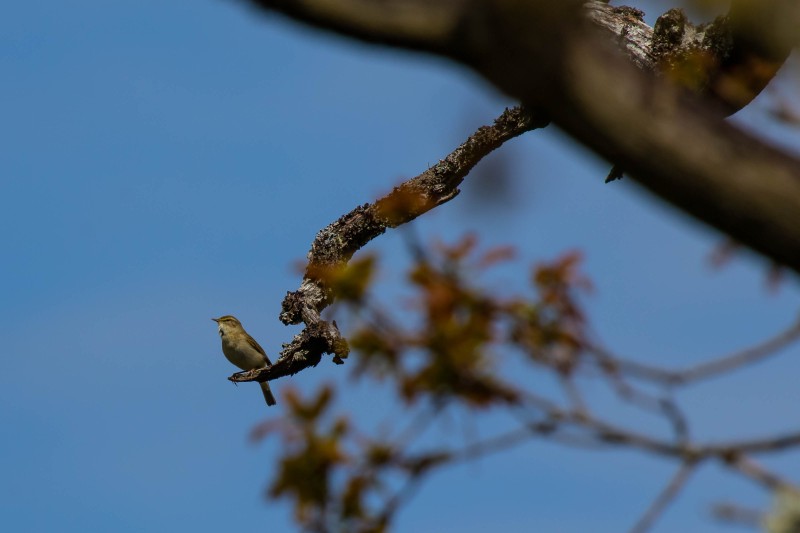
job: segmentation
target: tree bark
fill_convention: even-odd
[[[286,323],[304,322],[307,328],[287,346],[273,367],[230,377],[234,381],[269,380],[318,364],[322,353],[333,353],[338,363],[348,350],[335,325],[321,320],[319,314],[332,299],[324,282],[312,275],[315,266],[344,265],[358,248],[390,227],[403,223],[454,197],[459,183],[478,160],[505,140],[550,120],[578,141],[627,171],[637,182],[667,202],[765,256],[771,261],[800,273],[800,161],[722,120],[751,101],[776,73],[798,40],[799,7],[787,0],[766,3],[735,0],[729,13],[706,25],[693,26],[680,10],[669,10],[651,29],[636,8],[608,6],[607,2],[574,0],[322,0],[249,0],[258,7],[283,14],[301,22],[358,39],[448,57],[475,70],[500,89],[521,101],[530,113],[524,126],[501,117],[486,136],[479,131],[443,162],[410,181],[379,202],[358,208],[320,232],[309,253],[309,267],[300,289],[287,295],[280,318]],[[411,191],[419,201],[409,203],[407,216],[391,220],[383,207]],[[456,156],[479,155],[467,164],[453,164]]]

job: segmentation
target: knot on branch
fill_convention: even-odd
[[[320,320],[319,316],[320,310],[327,306],[330,300],[329,290],[325,286],[322,280],[307,275],[304,279],[299,289],[293,292],[288,292],[282,303],[282,310],[279,317],[282,322],[287,325],[303,322],[309,325],[314,323]]]
[[[653,54],[660,59],[677,48],[682,44],[687,31],[687,25],[691,26],[686,15],[681,8],[675,8],[669,10],[658,18],[653,29],[653,43],[652,41]]]
[[[719,459],[724,463],[730,465],[736,464],[741,458],[741,451],[733,447],[724,447],[719,449],[718,454]]]
[[[288,291],[282,303],[282,309],[279,318],[283,323],[287,325],[300,323],[302,320],[302,312],[305,301],[303,297],[302,292],[299,290],[294,292]]]
[[[349,346],[346,340],[341,334],[335,321],[329,322],[320,319],[318,322],[308,325],[301,334],[301,349],[312,356],[316,356],[317,362],[322,354],[327,353],[334,355],[333,362],[337,364],[343,364],[343,359],[349,355]],[[288,354],[286,348],[282,352],[281,358]]]
[[[640,22],[644,22],[644,18],[645,14],[642,10],[635,8],[627,6],[612,7],[612,12],[617,15],[624,19],[629,19],[633,21]]]
[[[278,378],[295,374],[304,369],[318,364],[323,354],[333,354],[333,363],[342,364],[349,353],[349,346],[346,340],[341,335],[336,323],[319,320],[310,324],[288,344],[284,344],[278,360],[271,366],[234,374],[227,379],[231,381],[238,382],[259,381],[257,382],[271,381]]]
[[[337,364],[342,364],[349,353],[349,347],[347,342],[342,336],[335,322],[329,322],[319,319],[308,324],[301,333],[295,336],[290,344],[285,344],[277,361],[269,370],[271,379],[296,373],[310,366],[316,366],[321,359],[322,355],[327,353],[334,355],[333,361]]]
[[[720,15],[712,23],[693,25],[681,9],[675,8],[664,13],[654,24],[652,39],[652,54],[660,71],[679,86],[698,94],[705,95],[720,104],[723,115],[730,115],[746,105],[759,94],[776,73],[785,60],[790,50],[775,54],[753,47],[741,33],[741,14],[737,17],[733,11],[728,15]]]

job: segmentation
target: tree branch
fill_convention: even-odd
[[[723,122],[719,112],[681,89],[639,71],[593,36],[585,25],[568,22],[569,12],[550,13],[554,9],[549,1],[511,1],[487,6],[487,31],[496,37],[472,66],[499,87],[529,105],[538,105],[550,112],[554,122],[578,140],[628,170],[637,181],[667,201],[783,265],[800,272],[800,161]],[[523,21],[548,20],[546,31],[530,32]],[[530,76],[520,66],[525,62],[537,65],[539,76]]]
[[[736,24],[731,30],[723,19],[699,31],[674,13],[655,29],[650,47],[646,41],[650,31],[636,9],[611,7],[602,2],[571,0],[555,3],[544,0],[442,0],[436,3],[420,0],[250,0],[255,5],[288,15],[298,20],[364,40],[440,54],[468,64],[500,88],[538,110],[536,119],[516,109],[502,115],[493,126],[482,128],[442,162],[400,186],[380,201],[357,208],[318,233],[309,253],[309,267],[299,290],[286,296],[280,317],[286,324],[304,322],[307,327],[284,348],[274,366],[231,376],[231,381],[265,381],[292,374],[319,362],[323,353],[334,353],[334,362],[340,363],[350,350],[335,324],[321,320],[320,313],[331,301],[333,295],[313,269],[345,265],[355,251],[390,227],[398,226],[453,198],[466,173],[483,157],[506,140],[545,123],[545,115],[583,143],[627,169],[641,183],[666,200],[776,261],[800,272],[800,162],[721,121],[721,114],[675,87],[639,70],[653,71],[666,57],[674,62],[682,47],[705,43],[709,35],[736,41]],[[627,61],[606,46],[611,35],[629,53]],[[730,48],[719,47],[720,64],[731,57]],[[743,9],[735,6],[730,19],[741,22]],[[588,20],[605,32],[601,39],[587,24]],[[764,57],[780,56],[772,48]]]
[[[656,520],[676,497],[685,485],[697,465],[692,462],[684,462],[664,489],[630,531],[630,533],[643,533],[650,529]]]
[[[489,81],[532,108],[544,108],[561,128],[593,150],[625,168],[635,179],[658,196],[780,264],[800,272],[800,161],[721,121],[720,112],[708,109],[708,102],[686,97],[685,91],[639,71],[601,43],[608,42],[608,28],[603,39],[594,35],[581,12],[582,1],[529,0],[409,2],[415,16],[393,18],[399,1],[346,1],[341,8],[325,7],[338,4],[322,0],[250,0],[261,7],[284,13],[304,22],[366,40],[435,53],[461,61],[484,75]],[[753,4],[740,0],[730,15],[737,23],[728,34],[720,30],[711,34],[741,41],[741,47],[749,46],[752,57],[779,58],[798,39],[794,33],[766,51],[755,47],[752,28],[761,29],[764,25],[743,23],[752,19]],[[785,1],[758,4],[769,21],[780,20],[781,15],[796,21],[797,9]],[[634,20],[632,13],[594,1],[586,3],[594,12],[608,8],[607,14]],[[424,11],[435,21],[433,30],[418,29]],[[726,51],[727,56],[749,64],[749,58]],[[357,13],[365,4],[374,4],[367,17]],[[672,25],[665,25],[664,36],[672,35]],[[627,49],[627,34],[617,36]],[[713,76],[708,82],[721,94]],[[737,93],[729,87],[723,94]]]
[[[460,19],[472,0],[258,0],[248,0],[251,4],[271,12],[280,13],[299,22],[367,42],[433,53],[450,57],[458,56],[460,48],[457,44]]]
[[[299,291],[286,294],[280,319],[287,324],[306,323],[305,329],[283,348],[277,361],[269,367],[236,374],[230,377],[230,381],[267,381],[296,373],[304,368],[318,364],[323,353],[333,353],[335,363],[347,356],[348,349],[335,324],[320,319],[320,312],[332,301],[333,295],[319,274],[321,270],[340,267],[346,264],[355,252],[388,229],[399,226],[452,199],[459,193],[458,187],[472,168],[484,157],[507,141],[529,130],[545,126],[547,118],[517,107],[504,111],[491,126],[483,126],[444,159],[424,172],[396,187],[388,195],[373,203],[359,206],[318,233],[308,254],[309,263]]]
[[[601,367],[613,373],[625,374],[635,378],[646,380],[668,386],[683,386],[701,380],[711,378],[737,370],[743,367],[760,361],[777,353],[782,349],[795,342],[800,338],[800,320],[796,320],[791,326],[770,338],[754,346],[681,370],[670,370],[617,357],[599,346],[588,346],[589,351],[597,356]]]

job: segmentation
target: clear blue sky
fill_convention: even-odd
[[[509,103],[468,72],[432,58],[361,46],[261,15],[233,0],[26,1],[6,4],[0,26],[0,222],[3,228],[0,280],[0,522],[6,531],[293,531],[288,508],[262,498],[277,448],[272,441],[254,447],[245,438],[254,424],[281,411],[266,412],[255,386],[233,386],[225,380],[234,369],[222,358],[212,316],[235,313],[273,356],[294,331],[277,322],[281,298],[300,283],[296,268],[316,232],[341,214],[433,164],[481,124],[490,122]],[[630,180],[602,185],[608,166],[551,129],[526,135],[504,147],[513,180],[491,203],[478,201],[486,193],[468,179],[462,196],[415,224],[425,239],[452,239],[471,229],[487,244],[514,244],[520,249],[520,265],[502,274],[518,284],[527,264],[576,247],[583,250],[598,291],[588,301],[593,326],[610,347],[630,356],[680,365],[753,343],[789,324],[798,312],[796,280],[790,278],[776,294],[765,290],[765,263],[745,253],[722,271],[709,267],[709,256],[722,239],[641,192]],[[536,441],[514,452],[455,469],[433,479],[399,517],[396,531],[618,532],[628,529],[665,482],[672,465],[630,452],[579,452]],[[795,350],[751,372],[687,391],[683,402],[707,437],[745,436],[800,424],[797,354]],[[719,498],[763,506],[764,494],[711,467],[705,469],[654,531],[722,531],[706,517],[707,505]],[[326,362],[290,380],[299,389],[348,378],[346,369]],[[756,104],[743,119],[797,147],[800,135],[781,127],[770,127]],[[403,262],[402,238],[389,234],[370,249],[384,251],[390,264]],[[347,402],[356,418],[376,416],[357,390]],[[800,477],[797,456],[782,461],[785,473]],[[397,279],[389,267],[381,281],[391,290]]]

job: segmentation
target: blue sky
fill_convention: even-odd
[[[363,46],[257,14],[236,1],[28,1],[6,6],[0,25],[0,117],[0,216],[3,259],[0,263],[0,428],[0,517],[9,531],[218,531],[226,529],[292,531],[289,508],[262,498],[278,446],[273,441],[251,446],[247,432],[267,415],[256,386],[233,386],[224,379],[234,370],[222,356],[212,316],[236,314],[273,357],[295,330],[276,321],[283,295],[300,283],[297,268],[316,232],[352,207],[370,200],[443,157],[479,125],[490,122],[509,102],[468,71],[432,58]],[[424,239],[454,239],[471,230],[485,243],[517,245],[520,262],[499,272],[496,283],[521,283],[528,264],[574,248],[582,249],[598,291],[587,301],[594,330],[613,348],[632,357],[681,365],[756,342],[788,325],[796,317],[798,290],[791,278],[776,293],[765,290],[765,263],[745,252],[722,270],[711,269],[708,259],[722,238],[643,193],[629,180],[603,186],[608,166],[552,128],[523,136],[502,148],[513,179],[493,202],[482,202],[485,192],[468,179],[460,197],[414,224]],[[628,529],[665,482],[672,465],[632,453],[568,451],[537,440],[511,453],[453,469],[429,482],[398,519],[396,531],[502,531],[613,532]],[[707,438],[751,435],[799,424],[796,348],[748,373],[687,390],[682,402]],[[763,493],[708,466],[654,531],[722,531],[707,516],[707,506],[718,498],[759,505],[766,503]],[[396,232],[369,246],[383,254],[381,283],[391,295],[407,255]],[[798,146],[798,132],[769,123],[759,102],[737,119],[790,146]],[[289,380],[299,389],[348,378],[346,370],[326,362]],[[374,403],[360,400],[376,391],[353,387],[353,397],[342,399],[356,418],[375,419]],[[796,458],[774,464],[800,478]]]

